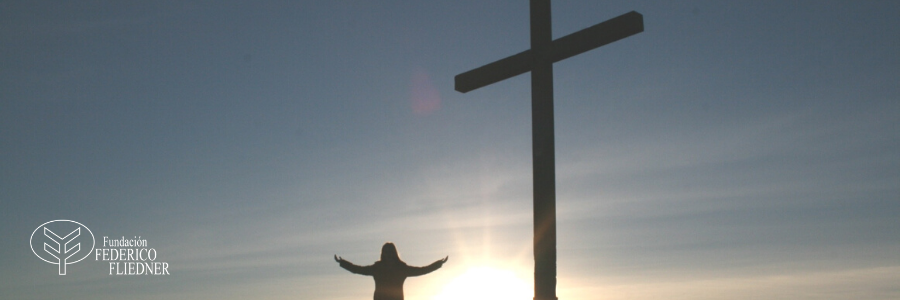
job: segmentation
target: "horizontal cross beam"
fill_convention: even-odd
[[[551,62],[556,62],[616,41],[638,33],[643,32],[643,15],[634,11],[627,13],[606,21],[557,39],[552,42],[550,57]],[[455,76],[455,90],[464,93],[531,71],[537,58],[534,50],[527,50]]]

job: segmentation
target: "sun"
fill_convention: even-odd
[[[434,300],[458,300],[462,299],[473,300],[507,300],[523,300],[533,298],[533,293],[530,285],[525,281],[520,278],[512,271],[486,267],[471,268],[445,285],[440,294],[432,298]]]

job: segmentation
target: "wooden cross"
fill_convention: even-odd
[[[552,41],[550,0],[530,0],[530,17],[531,49],[519,53],[455,76],[455,89],[463,93],[531,71],[532,101],[533,189],[534,275],[535,300],[556,300],[556,233],[554,133],[553,108],[553,81],[552,64],[559,61],[644,31],[642,14],[633,11]]]

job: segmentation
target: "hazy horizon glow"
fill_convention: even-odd
[[[448,264],[433,273],[406,281],[406,299],[440,299],[494,277],[508,281],[496,290],[531,288],[533,267],[530,85],[528,73],[463,95],[452,89],[454,75],[528,49],[528,1],[242,2],[55,3],[32,1],[0,3],[0,142],[0,238],[0,298],[19,299],[286,299],[370,299],[373,279],[344,271],[331,258],[336,254],[361,265],[377,261],[382,243],[395,242],[405,262],[420,266],[449,255]],[[900,154],[900,4],[895,2],[665,1],[554,1],[552,34],[557,38],[633,10],[644,14],[645,32],[554,64],[559,299],[900,299]],[[170,276],[110,276],[107,262],[87,260],[67,266],[67,276],[57,276],[57,266],[41,261],[28,247],[29,236],[39,224],[58,219],[77,220],[101,237],[142,236],[170,266]]]

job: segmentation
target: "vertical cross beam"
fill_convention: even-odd
[[[534,52],[531,73],[532,106],[533,195],[534,275],[534,300],[556,300],[555,290],[556,284],[556,240],[555,169],[553,87],[553,72],[551,56],[552,46],[551,13],[551,5],[549,0],[530,0],[530,36],[531,50]]]
[[[455,89],[464,93],[527,72],[531,71],[532,101],[533,198],[534,271],[535,300],[558,300],[555,293],[556,283],[556,226],[555,171],[553,92],[553,63],[624,38],[643,31],[643,16],[633,11],[552,41],[550,0],[530,0],[530,27],[531,49],[519,53],[455,76]]]

